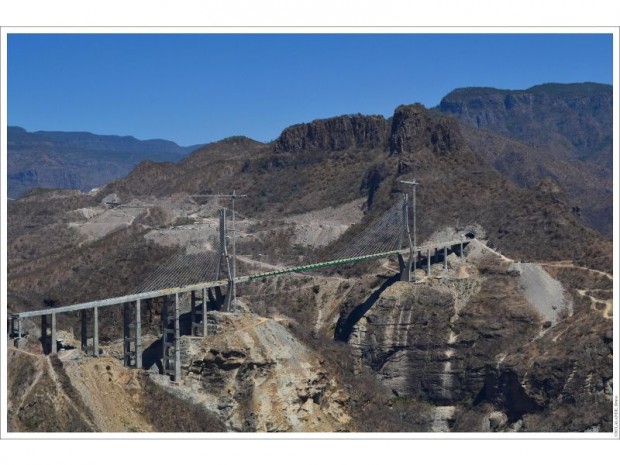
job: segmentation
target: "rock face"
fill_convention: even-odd
[[[314,121],[309,123],[294,125],[284,130],[276,142],[275,152],[295,152],[305,150],[325,150],[334,151],[355,148],[363,148],[370,149],[381,148],[385,146],[389,131],[388,122],[381,116],[350,115]]]
[[[387,290],[382,295],[352,332],[349,342],[365,363],[377,372],[379,378],[399,397],[411,397],[439,403],[449,400],[453,393],[442,389],[446,346],[450,318],[453,312],[453,301],[449,294],[431,289],[415,287],[409,283],[397,282]],[[442,334],[446,337],[437,337]]]
[[[446,272],[435,266],[431,272],[437,278],[417,283],[395,282],[388,287],[376,289],[364,302],[348,301],[341,306],[340,333],[349,335],[346,339],[352,350],[397,397],[428,402],[437,407],[430,429],[434,431],[560,431],[611,430],[611,339],[608,307],[602,308],[603,295],[582,291],[574,292],[575,312],[570,314],[566,300],[572,299],[563,287],[580,279],[585,287],[609,289],[612,281],[603,273],[571,268],[552,278],[540,265],[518,264],[475,241],[470,244],[466,260],[455,257]],[[523,280],[529,279],[533,267],[540,282],[537,293],[548,293],[533,301]],[[578,278],[575,273],[596,274],[597,278]],[[361,307],[365,314],[353,318]],[[580,301],[576,296],[590,296]],[[345,324],[353,326],[342,331]]]
[[[444,155],[452,151],[456,151],[463,147],[464,143],[456,122],[448,118],[435,118],[422,105],[401,105],[395,111],[392,121],[390,140],[390,153],[395,154],[410,153],[429,146],[435,154]]]
[[[180,395],[202,405],[208,410],[215,413],[228,429],[234,431],[335,431],[346,430],[351,419],[344,408],[348,401],[348,396],[322,366],[320,360],[276,321],[247,314],[232,314],[218,313],[216,317],[219,330],[215,336],[205,339],[183,339],[182,357],[185,373],[183,386],[174,389],[180,391]]]
[[[469,88],[457,89],[443,98],[438,108],[443,113],[453,115],[466,124],[510,135],[518,139],[548,145],[550,141],[555,145],[559,145],[583,158],[600,158],[603,166],[611,167],[613,104],[612,86],[592,83],[580,84],[543,84],[524,90],[511,91],[488,88]]]
[[[612,216],[613,163],[612,148],[612,86],[590,83],[578,84],[545,84],[525,90],[502,90],[487,88],[471,88],[457,89],[443,98],[438,110],[463,122],[462,132],[469,145],[488,163],[520,186],[531,188],[546,178],[552,178],[566,194],[571,204],[587,225],[610,237],[613,231]]]

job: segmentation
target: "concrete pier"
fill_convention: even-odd
[[[196,309],[197,298],[196,295],[196,291],[191,291],[190,300],[190,308],[191,330],[191,336],[198,336],[197,332],[199,324],[197,319],[198,313]]]
[[[207,309],[209,297],[208,298],[207,289],[203,288],[197,296],[196,291],[192,291],[191,302],[191,336],[200,336],[205,337],[207,334]]]
[[[208,328],[207,307],[207,289],[203,288],[202,291],[202,315],[203,333],[203,337],[207,337],[208,335]]]
[[[87,352],[88,344],[88,322],[87,309],[82,309],[84,310],[80,310],[81,330],[80,329],[81,343],[81,350],[85,353]]]
[[[99,354],[99,348],[98,325],[98,307],[95,306],[93,310],[93,356],[98,358]]]
[[[427,275],[430,276],[431,270],[431,251],[430,247],[427,251]]]
[[[132,327],[130,313],[129,303],[125,303],[123,306],[123,361],[125,367],[130,367],[132,355],[131,350],[131,331]]]
[[[170,375],[175,382],[181,381],[180,341],[180,298],[178,292],[175,295],[174,308],[171,312],[168,295],[164,297],[164,303],[162,311],[162,323],[163,327],[162,346],[163,354],[162,352],[163,374]]]
[[[173,342],[174,330],[170,328],[170,317],[169,300],[168,296],[163,296],[163,304],[161,316],[162,318],[162,354],[163,374],[172,375],[171,367],[173,360],[171,353]]]
[[[41,332],[40,334],[40,338],[43,348],[44,355],[45,354],[49,354],[51,351],[51,346],[50,348],[48,344],[49,344],[47,330],[48,326],[47,319],[47,315],[42,315],[41,318],[41,323],[40,328]]]
[[[402,254],[398,254],[398,258],[400,275],[400,281],[410,282],[410,275],[410,260],[408,260],[406,264]]]
[[[135,317],[135,339],[134,343],[135,359],[135,368],[142,368],[142,354],[141,331],[141,302],[139,299],[136,302]]]
[[[177,292],[175,295],[174,324],[174,382],[180,382],[181,378],[181,371],[180,348],[180,300],[179,295]]]
[[[444,270],[447,270],[448,268],[448,263],[447,259],[448,255],[447,247],[445,245],[444,248]]]
[[[57,345],[56,324],[56,314],[52,312],[51,317],[51,353],[53,354],[57,354]]]

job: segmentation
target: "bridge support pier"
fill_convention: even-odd
[[[196,291],[191,291],[191,336],[207,336],[206,324],[207,314],[207,295],[206,289],[202,289],[199,296],[196,295]]]
[[[410,277],[410,260],[406,263],[402,254],[398,254],[398,258],[400,275],[400,281],[404,281],[408,282],[411,280]]]
[[[99,354],[99,347],[98,324],[98,307],[94,307],[93,312],[93,356],[98,358]]]
[[[135,320],[135,339],[134,343],[135,349],[135,368],[142,368],[142,354],[141,331],[141,302],[139,299],[136,301]]]
[[[200,296],[196,296],[196,291],[192,291],[191,302],[191,336],[207,336],[207,303],[208,301],[206,288],[200,291]]]
[[[429,276],[430,278],[431,270],[431,250],[430,247],[427,251],[427,276]]]
[[[202,315],[203,333],[203,337],[207,337],[208,335],[208,325],[207,306],[208,308],[207,301],[207,289],[203,288],[202,291]]]
[[[224,303],[225,297],[222,292],[221,287],[218,286],[212,289],[208,289],[208,298],[212,305],[215,310],[221,310],[222,306]]]
[[[23,343],[22,338],[23,331],[22,328],[22,319],[13,317],[11,320],[10,336],[15,338],[14,341],[14,346],[17,348],[21,348]]]
[[[139,298],[136,302],[135,311],[135,319],[132,319],[132,315],[130,304],[124,304],[124,366],[129,367],[142,368],[142,355],[141,332],[141,307]]]
[[[447,259],[448,255],[447,246],[444,246],[444,270],[447,270],[448,268],[448,263]]]
[[[57,343],[56,324],[56,315],[55,313],[51,313],[51,353],[53,354],[57,354]]]
[[[163,350],[162,358],[163,368],[163,372],[171,377],[176,382],[181,381],[180,350],[180,308],[179,295],[177,292],[175,299],[174,311],[172,313],[169,307],[169,300],[168,296],[164,296],[164,304],[162,312],[163,336],[162,346]]]
[[[88,347],[88,320],[87,309],[82,309],[84,310],[80,310],[81,330],[80,329],[81,343],[81,350],[86,354]]]
[[[18,339],[18,340],[22,338],[23,331],[22,326],[22,319],[20,318],[16,318],[12,317],[11,320],[11,325],[10,332],[11,330],[11,335],[15,334],[16,339]]]
[[[463,257],[463,239],[461,235],[460,242],[460,257]]]
[[[180,308],[179,295],[177,292],[175,295],[174,326],[174,382],[181,382],[181,372],[180,349]]]
[[[47,330],[48,328],[47,319],[47,315],[42,315],[41,318],[41,327],[40,325],[41,333],[40,338],[43,348],[43,350],[44,354],[48,354],[51,352],[51,348],[49,345]]]

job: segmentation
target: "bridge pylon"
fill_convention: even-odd
[[[398,254],[400,274],[400,280],[410,282],[415,278],[415,266],[414,243],[412,242],[411,233],[409,226],[409,204],[408,195],[405,193],[403,197],[402,211],[403,237],[407,243],[409,250],[408,258],[406,264],[402,254]]]

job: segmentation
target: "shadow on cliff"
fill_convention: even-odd
[[[366,313],[377,301],[381,295],[386,289],[399,280],[400,276],[400,272],[389,278],[362,303],[356,306],[350,314],[343,320],[340,319],[336,327],[334,338],[339,341],[348,342],[354,327]]]
[[[537,404],[535,400],[528,396],[523,387],[520,383],[517,374],[510,370],[498,374],[495,370],[489,369],[486,374],[484,385],[474,400],[474,405],[478,405],[484,402],[488,402],[502,409],[507,415],[509,423],[512,423],[522,418],[525,413],[533,413],[542,411],[543,407]]]

